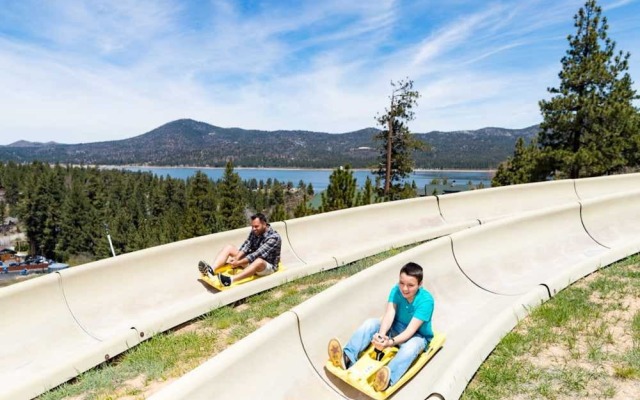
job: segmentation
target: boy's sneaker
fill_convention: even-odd
[[[377,371],[375,375],[372,385],[375,391],[381,392],[385,390],[389,387],[390,377],[390,370],[388,366],[384,366]]]
[[[213,275],[213,270],[211,266],[207,263],[204,261],[199,261],[198,265],[198,269],[201,274],[206,275]]]
[[[232,283],[232,278],[228,276],[221,273],[220,272],[217,276],[221,284],[226,287],[230,286]]]
[[[345,370],[349,367],[350,361],[347,356],[344,352],[340,342],[335,338],[331,338],[328,344],[328,352],[329,358],[333,365],[338,368]]]

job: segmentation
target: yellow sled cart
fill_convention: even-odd
[[[234,267],[228,264],[225,264],[214,271],[215,276],[211,277],[206,274],[202,274],[198,280],[218,290],[222,291],[227,290],[253,280],[261,278],[261,277],[257,275],[253,275],[249,277],[243,279],[239,281],[235,281],[229,286],[225,286],[221,283],[217,277],[217,274],[220,273],[230,276],[240,273],[243,269],[238,267]],[[279,273],[284,270],[282,264],[278,264],[278,270],[273,274],[267,276],[270,276]]]
[[[434,337],[430,342],[427,349],[413,363],[399,381],[385,390],[378,392],[372,386],[376,372],[381,368],[389,363],[398,351],[398,347],[393,346],[380,351],[375,349],[371,344],[362,354],[358,361],[347,370],[334,366],[330,360],[326,363],[325,368],[331,373],[353,387],[374,399],[380,400],[385,399],[398,390],[420,370],[436,353],[443,345],[445,341],[445,335],[440,333],[435,333]]]

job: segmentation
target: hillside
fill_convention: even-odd
[[[24,162],[37,161],[82,164],[113,164],[223,166],[230,158],[237,166],[256,167],[332,167],[348,163],[355,167],[369,167],[375,164],[378,151],[372,137],[379,131],[373,128],[339,134],[303,131],[264,131],[235,128],[223,128],[194,120],[184,119],[171,122],[144,134],[123,140],[75,144],[17,142],[11,145],[0,146],[0,160]],[[515,130],[499,128],[486,128],[470,131],[416,133],[416,137],[432,146],[430,152],[421,152],[414,154],[418,168],[492,168],[512,154],[517,137],[530,139],[537,134],[538,126]]]

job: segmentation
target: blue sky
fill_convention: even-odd
[[[392,82],[409,77],[421,95],[411,131],[476,129],[488,126],[522,128],[541,122],[538,101],[549,96],[545,88],[557,85],[561,59],[568,47],[566,37],[574,32],[573,17],[585,1],[563,0],[475,1],[456,0],[308,1],[246,0],[242,1],[174,0],[138,1],[4,0],[0,16],[0,145],[22,140],[74,143],[121,139],[139,135],[174,119],[191,118],[219,126],[269,130],[294,129],[341,133],[375,125],[374,115],[385,111]],[[600,0],[610,26],[609,35],[621,50],[631,52],[630,71],[636,90],[640,90],[640,0]]]

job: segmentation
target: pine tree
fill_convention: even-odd
[[[7,206],[5,201],[4,200],[0,200],[0,225],[4,224],[5,219],[7,215],[6,210]]]
[[[43,233],[41,245],[43,255],[50,258],[54,257],[60,231],[61,217],[61,209],[60,205],[63,203],[64,195],[63,185],[64,179],[64,171],[58,164],[50,170],[49,177],[42,182],[42,190],[46,193],[48,205],[45,220],[43,226]]]
[[[151,246],[155,242],[152,238],[151,225],[151,216],[147,192],[145,185],[144,178],[140,177],[140,179],[136,179],[133,191],[128,198],[127,204],[127,208],[131,216],[134,229],[130,230],[127,240],[127,244],[126,251],[128,252],[146,248]]]
[[[378,124],[382,126],[383,130],[375,136],[375,140],[381,143],[380,156],[377,170],[372,171],[385,183],[379,194],[390,200],[397,198],[398,193],[402,191],[401,183],[413,170],[414,163],[413,158],[413,151],[427,148],[425,144],[414,138],[407,125],[409,121],[414,119],[413,107],[417,105],[417,100],[420,96],[418,91],[413,90],[413,81],[407,79],[406,81],[390,82],[393,88],[390,97],[390,105],[384,114],[376,117]]]
[[[59,239],[56,248],[56,256],[64,260],[68,260],[71,256],[82,254],[93,254],[94,233],[90,226],[96,219],[95,214],[80,177],[76,177],[71,183],[71,187],[62,204],[61,211],[61,218]]]
[[[275,206],[282,205],[284,208],[284,188],[279,181],[275,179],[271,188],[270,193],[271,194],[270,199],[270,205]]]
[[[326,190],[321,194],[322,202],[321,208],[322,212],[332,211],[352,207],[356,205],[356,192],[357,188],[356,181],[350,166],[348,165],[334,169],[330,177],[330,181]]]
[[[20,192],[20,182],[25,178],[21,178],[21,167],[14,162],[10,160],[6,165],[4,170],[2,182],[2,186],[5,191],[5,200],[9,206],[16,206],[18,203]]]
[[[153,225],[159,243],[163,244],[173,242],[178,240],[180,236],[180,230],[184,213],[185,205],[185,188],[184,181],[171,178],[167,178],[166,180],[160,179],[159,184],[152,188],[152,193],[155,223]]]
[[[280,204],[277,204],[274,209],[269,218],[269,221],[273,222],[280,221],[284,221],[287,217],[284,205]]]
[[[367,176],[362,192],[362,196],[361,205],[367,205],[372,204],[373,201],[374,191],[373,185],[370,177],[368,176]]]
[[[307,193],[305,193],[302,200],[296,207],[294,211],[294,217],[298,218],[313,214],[313,210],[308,204],[308,198],[306,194]]]
[[[182,239],[194,237],[216,232],[216,204],[214,196],[213,184],[209,178],[201,171],[197,171],[193,177],[189,178],[187,182],[186,209],[180,235]]]
[[[542,152],[538,148],[535,138],[529,145],[526,145],[524,139],[521,137],[517,139],[513,156],[500,164],[492,181],[492,186],[502,186],[525,183],[545,180],[547,172],[543,167],[545,164]]]
[[[39,253],[51,257],[54,249],[48,247],[49,243],[45,235],[46,227],[55,223],[51,221],[52,215],[52,208],[59,208],[59,202],[54,204],[54,198],[47,183],[52,179],[52,174],[48,165],[38,162],[34,162],[31,166],[30,174],[26,178],[24,186],[24,194],[19,203],[19,217],[25,227],[25,233],[29,240],[31,254]]]
[[[227,162],[224,174],[222,179],[218,186],[219,198],[219,226],[220,230],[229,230],[242,227],[246,225],[244,210],[244,188],[240,176],[234,172],[233,166],[231,162]]]
[[[539,101],[543,119],[539,136],[539,143],[548,163],[546,169],[550,176],[575,178],[613,173],[620,171],[629,164],[638,162],[633,146],[640,141],[637,120],[638,110],[631,104],[638,97],[632,86],[633,82],[627,72],[630,53],[615,52],[615,43],[607,35],[608,26],[606,17],[601,17],[601,9],[594,0],[588,0],[575,16],[576,34],[568,36],[569,48],[561,61],[560,87],[547,89],[554,96],[549,100]]]

